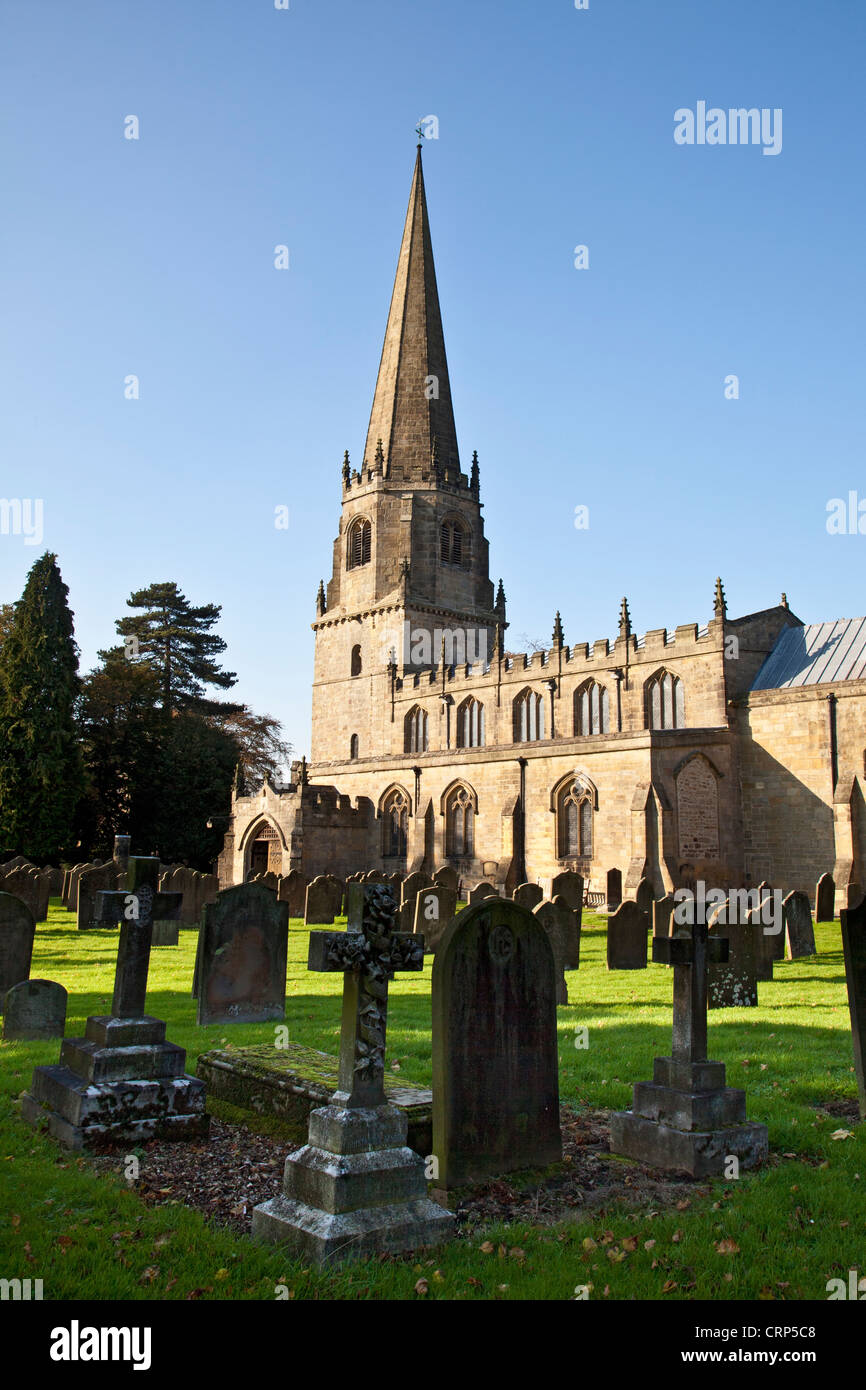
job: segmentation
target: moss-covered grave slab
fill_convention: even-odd
[[[285,1047],[258,1045],[202,1053],[198,1058],[196,1074],[205,1084],[207,1096],[263,1116],[273,1116],[287,1125],[293,1138],[300,1144],[307,1142],[309,1112],[329,1103],[338,1086],[338,1058],[299,1044],[288,1043]],[[432,1091],[402,1082],[386,1073],[384,1084],[388,1100],[408,1116],[408,1145],[424,1157],[432,1153]]]

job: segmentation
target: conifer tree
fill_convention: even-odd
[[[145,611],[119,619],[116,624],[118,634],[125,639],[126,654],[132,659],[145,658],[160,672],[163,710],[168,715],[194,707],[201,713],[225,711],[227,706],[204,698],[205,684],[227,689],[236,684],[236,673],[221,670],[214,658],[226,649],[226,643],[211,630],[221,614],[221,605],[209,604],[193,608],[175,582],[157,582],[132,594],[127,601],[128,607]]]
[[[59,857],[72,847],[74,812],[83,788],[82,762],[74,719],[74,708],[79,689],[77,646],[74,639],[73,616],[67,604],[68,590],[61,577],[54,554],[46,553],[33,565],[0,649],[0,843],[6,851],[22,854],[37,862]]]

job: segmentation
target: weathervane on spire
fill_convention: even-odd
[[[415,132],[418,137],[418,147],[420,150],[425,134],[423,127],[423,122],[419,122],[419,125],[415,128]]]

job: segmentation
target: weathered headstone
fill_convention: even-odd
[[[725,1172],[725,1164],[734,1156],[743,1167],[758,1164],[768,1156],[767,1127],[745,1120],[745,1092],[725,1086],[725,1064],[707,1060],[707,962],[723,963],[728,952],[725,938],[709,939],[706,922],[698,920],[689,928],[691,934],[653,937],[653,960],[673,966],[674,980],[673,1048],[671,1056],[655,1058],[653,1081],[635,1084],[632,1111],[613,1113],[610,1118],[611,1151],[666,1170],[685,1171],[697,1178]]]
[[[540,885],[528,882],[517,885],[512,894],[512,900],[531,913],[544,899],[544,892]]]
[[[866,1120],[866,901],[862,901],[856,908],[841,909],[840,916],[854,1059],[861,1119]]]
[[[311,881],[307,887],[306,892],[304,915],[305,925],[311,925],[332,924],[339,910],[335,909],[333,888],[324,876],[318,876]]]
[[[585,883],[582,875],[575,871],[565,871],[554,876],[551,885],[551,899],[561,896],[572,910],[581,915],[583,906]]]
[[[78,880],[77,903],[77,930],[88,930],[106,926],[116,926],[114,921],[104,922],[97,918],[96,899],[98,894],[116,889],[118,874],[117,866],[112,862],[106,865],[86,867],[81,873]]]
[[[450,865],[442,865],[433,873],[433,879],[434,883],[440,886],[452,889],[456,892],[459,887],[459,876],[456,870]]]
[[[606,881],[606,906],[608,912],[613,912],[620,906],[623,900],[622,895],[622,875],[620,869],[612,869],[607,872]]]
[[[3,1037],[5,1041],[63,1038],[67,1007],[67,990],[57,982],[31,978],[14,985],[6,994],[3,1009],[4,1018]]]
[[[425,953],[435,953],[447,928],[455,916],[457,904],[457,890],[439,886],[421,889],[415,898],[415,913],[413,927],[413,934],[423,936],[425,944]]]
[[[654,899],[652,885],[646,878],[642,878],[638,884],[635,894],[635,901],[639,910],[644,914],[645,929],[649,932],[652,927],[652,909]]]
[[[833,922],[835,914],[835,883],[831,874],[826,872],[819,877],[816,887],[815,900],[815,922]]]
[[[0,892],[0,1009],[2,1009],[4,996],[13,986],[29,978],[35,930],[33,914],[25,902],[5,892]]]
[[[51,866],[44,871],[47,877],[49,898],[58,898],[62,897],[64,875],[63,870],[56,867]]]
[[[783,901],[784,921],[785,953],[788,959],[796,959],[815,955],[816,950],[812,917],[808,894],[801,891],[791,891]]]
[[[578,969],[580,965],[580,950],[582,919],[582,909],[572,909],[565,898],[561,895],[557,894],[552,900],[559,913],[561,929],[563,936],[563,965],[566,970]]]
[[[471,906],[483,901],[486,897],[497,896],[494,888],[489,882],[481,882],[474,887],[470,892],[468,896],[468,901]]]
[[[95,908],[99,920],[121,920],[111,1016],[89,1017],[83,1038],[63,1040],[59,1065],[35,1068],[29,1092],[22,1097],[22,1116],[33,1125],[47,1122],[49,1134],[74,1150],[108,1141],[130,1142],[141,1139],[195,1139],[207,1136],[209,1120],[204,1110],[204,1087],[199,1080],[185,1074],[186,1051],[165,1041],[166,1023],[144,1014],[153,920],[156,913],[167,920],[181,911],[177,897],[158,892],[159,862],[154,857],[129,859],[127,886],[122,892],[103,891]]]
[[[709,959],[707,970],[707,988],[708,1008],[755,1007],[758,1003],[758,941],[754,925],[747,919],[741,922],[727,920],[736,914],[728,902],[710,914],[708,921],[708,940],[726,939],[728,944],[727,958],[723,960]]]
[[[283,876],[278,895],[279,901],[287,903],[289,908],[289,918],[304,918],[308,879],[299,869],[293,869]]]
[[[773,945],[774,938],[766,933],[763,910],[760,905],[749,910],[745,919],[746,924],[754,939],[756,960],[756,981],[773,981],[774,961],[778,958]]]
[[[518,1169],[542,1167],[561,1159],[556,1018],[556,969],[548,934],[534,916],[511,901],[493,896],[460,911],[443,938],[434,960],[432,989],[434,1148],[440,1185],[449,1188]]]
[[[647,965],[647,935],[645,914],[634,901],[626,900],[609,916],[607,924],[607,970],[622,969],[645,969]]]
[[[676,904],[673,894],[668,894],[653,902],[652,910],[653,935],[671,935],[674,930],[673,912]]]
[[[264,884],[248,883],[225,889],[205,911],[205,919],[200,934],[197,990],[197,1021],[199,1025],[234,1022],[250,1023],[284,1018],[285,1005],[289,907],[278,902],[275,893]]]
[[[542,901],[533,910],[533,915],[545,930],[554,956],[556,1000],[556,1005],[568,1005],[568,990],[565,975],[565,951],[566,947],[563,906],[570,916],[570,910],[565,903],[564,899],[560,898],[561,907],[550,901]]]
[[[127,873],[130,855],[131,836],[124,834],[118,834],[114,836],[113,855],[113,861],[120,872]]]
[[[388,982],[398,970],[421,970],[424,953],[419,939],[393,932],[397,906],[389,887],[373,884],[366,887],[363,930],[310,934],[309,969],[344,973],[339,1085],[331,1104],[310,1113],[308,1144],[286,1157],[282,1194],[254,1209],[251,1235],[262,1242],[281,1244],[319,1264],[366,1258],[375,1253],[404,1251],[446,1240],[454,1233],[454,1217],[427,1197],[424,1159],[406,1146],[407,1116],[387,1102],[384,1083]]]
[[[44,921],[47,915],[48,899],[47,885],[41,872],[25,862],[4,870],[0,887],[5,892],[25,902],[32,914],[35,922]]]

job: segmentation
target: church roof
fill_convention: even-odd
[[[787,628],[781,635],[760,669],[751,688],[756,691],[861,679],[866,679],[866,617]]]
[[[434,445],[439,466],[448,479],[459,474],[459,458],[431,239],[421,157],[419,144],[363,460],[372,467],[378,443],[381,439],[388,472],[402,466],[405,481],[429,472]]]

